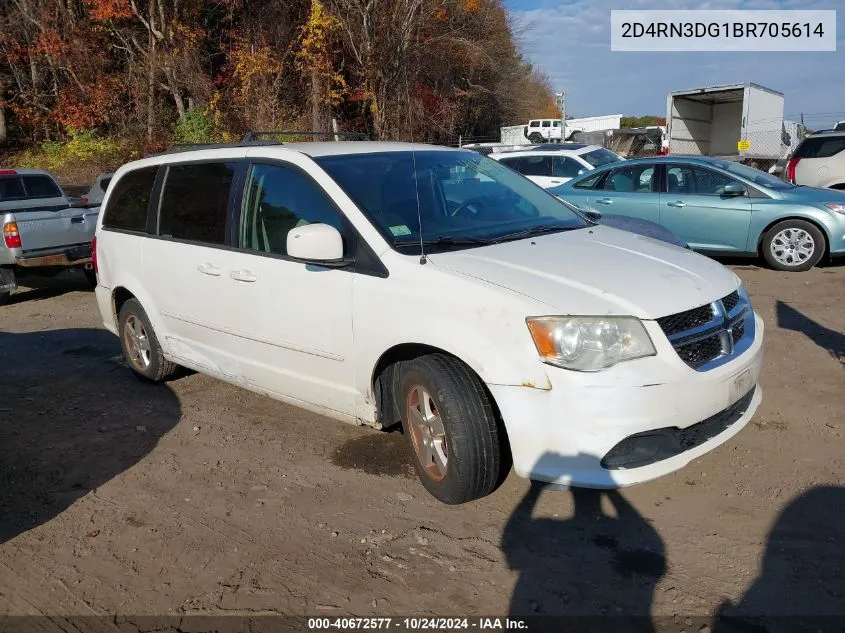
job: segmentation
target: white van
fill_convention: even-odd
[[[165,380],[181,365],[339,420],[383,428],[402,424],[417,471],[426,489],[443,503],[462,503],[491,493],[512,466],[519,475],[564,485],[610,488],[646,481],[676,470],[730,438],[748,422],[759,405],[763,329],[736,274],[704,256],[642,236],[597,225],[512,170],[474,152],[416,144],[361,142],[314,143],[219,147],[151,157],[120,167],[108,188],[94,244],[99,281],[96,294],[105,326],[119,337],[130,368],[146,380]]]

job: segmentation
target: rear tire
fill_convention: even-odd
[[[86,279],[93,289],[97,287],[98,281],[96,272],[92,269],[84,268],[83,272]]]
[[[825,250],[826,243],[824,235],[815,225],[807,221],[794,219],[779,222],[767,231],[762,240],[761,247],[763,257],[769,266],[776,270],[795,272],[802,272],[813,268],[823,257]]]
[[[541,134],[537,133],[533,133],[528,137],[532,144],[541,144],[545,141],[544,140]]]
[[[0,305],[7,303],[11,295],[11,292],[7,291],[2,291],[4,292],[0,292]]]
[[[165,359],[160,345],[147,316],[140,303],[134,298],[126,301],[121,308],[118,320],[119,334],[124,358],[136,376],[144,380],[154,382],[161,382],[176,375],[179,369],[178,365]]]
[[[429,354],[402,363],[399,381],[399,405],[404,433],[415,469],[423,485],[430,494],[443,503],[456,505],[486,496],[498,487],[510,462],[506,438],[498,423],[496,410],[481,381],[468,367],[453,357],[442,354]]]

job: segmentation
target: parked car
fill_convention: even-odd
[[[568,143],[560,145],[551,145],[501,152],[494,151],[489,157],[513,169],[544,188],[554,187],[562,184],[599,166],[625,160],[610,150],[597,145],[587,145]]]
[[[562,202],[575,212],[584,216],[587,220],[604,226],[608,226],[665,242],[686,249],[690,249],[689,245],[679,237],[657,223],[637,218],[618,215],[603,214],[596,211],[586,211],[560,197]]]
[[[845,131],[831,131],[812,134],[804,139],[797,147],[788,161],[786,167],[786,180],[794,184],[815,187],[839,189],[845,189]]]
[[[532,143],[559,142],[562,140],[562,130],[560,117],[555,119],[542,119],[530,120],[523,132],[525,137]]]
[[[338,420],[384,428],[402,424],[417,473],[426,489],[444,503],[461,503],[491,493],[512,465],[519,475],[558,484],[607,488],[644,482],[676,470],[729,439],[749,421],[760,403],[763,328],[738,277],[720,264],[696,253],[591,222],[515,172],[477,153],[418,144],[363,142],[317,142],[242,146],[171,153],[129,163],[118,170],[107,192],[96,235],[97,300],[105,327],[119,337],[128,366],[143,379],[165,381],[182,365]]]
[[[695,250],[711,255],[762,256],[772,268],[787,271],[804,271],[813,267],[826,255],[834,256],[845,255],[845,192],[795,186],[767,173],[730,161],[704,157],[670,156],[628,160],[623,164],[606,166],[549,191],[587,210],[612,210],[616,214],[644,219],[658,223],[676,234]]]
[[[112,173],[104,173],[97,176],[93,185],[82,198],[83,204],[87,204],[100,205],[104,197],[109,184],[114,174]]]
[[[92,283],[96,281],[91,265],[91,243],[99,209],[72,204],[54,178],[47,171],[31,169],[0,169],[0,224],[3,234],[3,242],[0,246],[0,302],[6,300],[17,287],[17,279],[33,272],[43,275],[52,275],[70,267],[82,268]]]

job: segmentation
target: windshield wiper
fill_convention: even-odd
[[[491,243],[496,243],[520,239],[543,234],[567,231],[573,230],[581,227],[566,225],[548,225],[544,226],[538,226],[499,236],[491,241]]]
[[[485,238],[469,236],[443,236],[433,239],[425,239],[421,242],[418,240],[398,240],[394,241],[394,245],[399,246],[412,246],[421,244],[424,246],[453,246],[476,245],[485,245],[494,243],[496,240]]]

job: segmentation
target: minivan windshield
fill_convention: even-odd
[[[473,152],[446,150],[386,152],[318,157],[316,161],[344,190],[388,241],[404,252],[419,252],[421,240],[426,250],[464,248],[523,238],[541,234],[584,228],[589,224],[549,193],[506,166]]]

